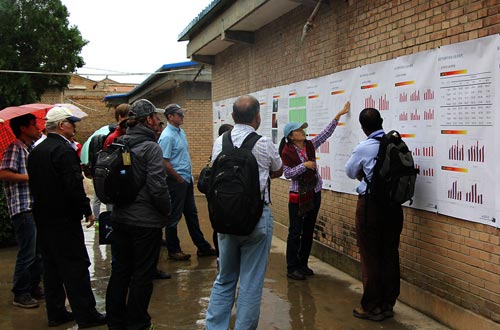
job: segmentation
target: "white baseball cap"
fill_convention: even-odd
[[[77,122],[81,121],[81,118],[74,116],[70,110],[64,107],[56,106],[49,110],[46,115],[46,118],[45,118],[47,122],[56,122],[64,120],[67,120],[71,122]]]

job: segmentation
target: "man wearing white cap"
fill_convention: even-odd
[[[64,107],[55,107],[48,111],[46,118],[47,138],[29,154],[28,169],[30,188],[34,199],[33,212],[37,228],[44,270],[43,276],[48,322],[48,326],[57,326],[75,320],[80,328],[86,328],[107,323],[105,317],[95,309],[96,302],[90,284],[90,277],[88,269],[90,262],[84,241],[81,219],[84,215],[89,227],[93,225],[94,219],[89,202],[83,187],[83,178],[80,167],[80,162],[76,152],[71,146],[72,139],[75,134],[75,123],[81,120]],[[72,313],[67,311],[65,305],[66,296],[71,306]]]

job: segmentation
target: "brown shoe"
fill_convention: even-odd
[[[181,251],[180,252],[170,253],[169,251],[168,256],[168,258],[172,260],[181,261],[186,261],[190,259],[191,257],[191,255],[190,254],[186,254]]]
[[[365,319],[373,321],[383,321],[385,318],[380,308],[376,308],[372,311],[367,311],[362,308],[362,307],[358,307],[354,309],[353,310],[353,316],[361,319]]]

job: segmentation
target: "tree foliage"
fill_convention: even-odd
[[[71,73],[85,64],[80,54],[82,48],[88,43],[82,37],[76,26],[69,26],[67,8],[58,0],[0,0],[0,70],[7,70],[44,72]],[[7,73],[0,72],[0,110],[8,106],[37,102],[45,90],[49,88],[66,86],[71,78],[67,75],[50,75]]]

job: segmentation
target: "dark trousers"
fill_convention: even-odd
[[[288,203],[289,213],[289,228],[286,253],[287,267],[288,272],[292,272],[303,267],[307,266],[313,241],[313,235],[317,217],[321,203],[321,192],[319,192],[314,194],[314,209],[299,217],[299,203]]]
[[[205,251],[211,248],[210,244],[206,241],[200,228],[198,214],[194,197],[193,182],[185,182],[179,183],[174,180],[168,180],[168,184],[170,195],[172,208],[168,223],[165,229],[167,248],[170,253],[176,253],[181,251],[179,238],[177,232],[177,226],[183,214],[185,218],[187,226],[191,239],[200,251]]]
[[[364,292],[361,301],[361,305],[365,310],[370,311],[378,307],[393,307],[400,292],[400,276],[399,253],[398,251],[401,231],[403,226],[403,213],[400,205],[386,206],[388,205],[379,206],[371,199],[361,196],[358,200],[356,212],[356,230],[361,262],[362,272],[362,279]]]
[[[38,234],[42,256],[44,271],[43,277],[45,294],[46,307],[49,320],[57,320],[65,317],[65,300],[67,295],[76,323],[86,323],[95,320],[97,312],[95,308],[96,302],[91,288],[89,271],[90,261],[85,245],[83,232],[80,221],[68,220],[67,223],[51,226],[37,226]]]
[[[15,230],[15,235],[19,250],[17,256],[13,279],[13,286],[12,291],[15,296],[23,294],[28,294],[34,289],[38,287],[40,283],[42,274],[42,263],[41,254],[37,242],[37,232],[32,212],[28,211],[14,215],[12,218],[12,222]]]
[[[153,290],[153,277],[155,273],[160,250],[162,232],[160,228],[146,228],[117,223],[113,223],[113,238],[111,247],[113,257],[112,270],[107,289],[106,298],[106,309],[109,329],[144,329],[150,326],[150,316],[147,311]]]

